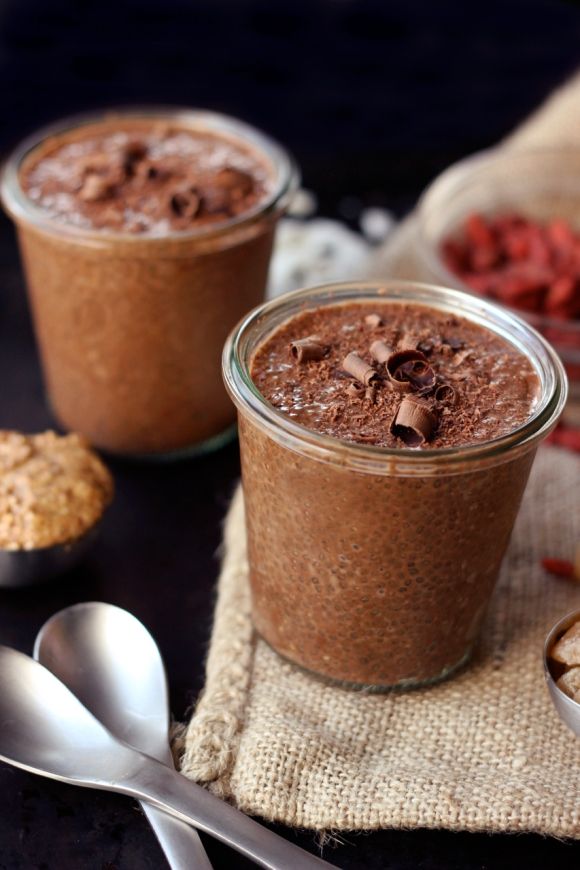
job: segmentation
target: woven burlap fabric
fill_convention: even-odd
[[[539,453],[478,649],[470,666],[449,681],[427,689],[381,695],[353,693],[324,684],[279,659],[252,631],[242,494],[238,489],[225,524],[223,559],[213,630],[206,670],[206,687],[184,735],[181,771],[248,812],[286,824],[326,831],[420,827],[496,831],[529,831],[580,838],[580,743],[559,721],[547,695],[542,672],[542,644],[547,631],[560,616],[580,605],[580,587],[545,576],[539,561],[545,555],[569,557],[580,538],[580,459],[549,447]],[[514,146],[558,141],[566,130],[580,144],[580,79],[563,88],[511,141]],[[403,263],[405,276],[414,277],[411,247],[413,220],[406,220],[374,266],[385,276],[384,266]]]
[[[559,617],[580,604],[580,586],[546,576],[539,562],[544,555],[569,556],[580,537],[580,459],[555,448],[543,448],[539,453],[480,643],[471,665],[453,679],[430,688],[386,695],[366,695],[330,687],[285,663],[252,633],[242,497],[237,491],[225,526],[225,551],[204,695],[188,728],[182,770],[248,812],[296,826],[321,830],[426,827],[496,831],[532,831],[561,836],[580,837],[580,743],[560,722],[550,702],[543,678],[542,649],[546,632]]]

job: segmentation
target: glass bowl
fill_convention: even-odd
[[[447,267],[441,256],[441,244],[446,239],[457,235],[463,228],[465,220],[473,211],[488,216],[504,212],[515,212],[545,224],[556,217],[565,218],[576,231],[580,231],[580,150],[565,149],[524,151],[514,149],[498,148],[476,154],[455,164],[438,176],[419,200],[416,251],[424,279],[479,295]],[[565,416],[568,423],[580,426],[580,320],[562,320],[518,309],[518,313],[546,337],[557,350],[566,368],[570,382],[570,397]]]

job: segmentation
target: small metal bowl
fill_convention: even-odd
[[[547,636],[544,647],[544,672],[549,694],[558,714],[564,723],[573,731],[575,735],[580,737],[580,704],[572,699],[556,685],[556,681],[553,675],[553,664],[550,669],[549,652],[559,637],[576,622],[580,621],[580,610],[576,610],[569,613],[556,623]]]
[[[100,524],[98,523],[92,527],[83,535],[71,541],[47,547],[25,550],[10,550],[0,549],[0,588],[16,588],[45,583],[70,570],[81,560],[97,538]]]

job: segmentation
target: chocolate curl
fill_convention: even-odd
[[[455,367],[461,365],[464,361],[466,359],[472,354],[472,348],[468,348],[455,353],[452,363]]]
[[[187,186],[178,190],[170,196],[170,208],[177,216],[191,219],[196,216],[200,208],[200,198],[195,188]]]
[[[435,342],[431,339],[426,339],[419,342],[416,348],[428,357],[433,351],[435,346]]]
[[[435,383],[436,377],[430,365],[426,362],[422,360],[415,360],[404,363],[396,370],[395,374],[396,380],[408,380],[412,386],[419,390],[431,389]]]
[[[378,380],[378,374],[373,367],[369,365],[354,352],[350,352],[343,361],[342,366],[345,371],[366,386]]]
[[[384,341],[380,340],[375,340],[370,347],[370,352],[373,358],[379,363],[386,363],[392,353],[392,351]]]
[[[131,176],[135,174],[137,164],[141,162],[147,155],[147,148],[144,142],[137,140],[132,140],[122,149],[123,161],[123,167],[127,175]]]
[[[412,397],[404,397],[401,403],[391,426],[392,434],[401,439],[408,447],[417,447],[429,440],[437,424],[437,419],[432,409],[427,403]]]
[[[229,167],[224,167],[213,175],[205,179],[201,185],[201,198],[204,211],[209,214],[229,213],[235,210],[235,205],[251,193],[254,187],[254,181],[252,176],[242,171]]]
[[[387,374],[392,384],[401,392],[409,392],[412,388],[423,389],[433,387],[436,377],[434,372],[423,353],[415,348],[392,353],[386,363]]]
[[[113,186],[108,178],[95,174],[88,174],[79,193],[79,197],[86,202],[95,202],[105,199],[111,194]]]
[[[372,383],[365,389],[365,398],[373,404],[375,403],[377,391],[376,384]]]
[[[297,362],[302,363],[307,361],[323,359],[327,354],[329,350],[328,346],[324,344],[319,336],[313,335],[305,338],[292,341],[290,345],[290,354]]]
[[[435,390],[434,395],[435,400],[452,406],[455,402],[456,394],[454,387],[449,384],[439,384]]]
[[[377,328],[383,325],[384,321],[378,314],[374,313],[365,316],[365,323],[372,328]]]

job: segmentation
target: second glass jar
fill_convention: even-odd
[[[298,174],[288,154],[267,136],[235,119],[199,110],[125,110],[72,118],[39,132],[19,147],[8,162],[3,178],[2,195],[4,205],[16,224],[50,404],[60,425],[84,434],[96,447],[118,454],[160,456],[203,451],[219,444],[234,423],[234,412],[221,382],[220,355],[226,336],[239,317],[263,299],[276,223],[295,187]],[[171,124],[177,129],[221,137],[255,151],[270,169],[272,187],[255,208],[237,217],[179,232],[171,231],[157,235],[85,229],[50,218],[27,197],[21,181],[22,168],[45,143],[64,141],[91,127],[97,132],[148,124]]]

